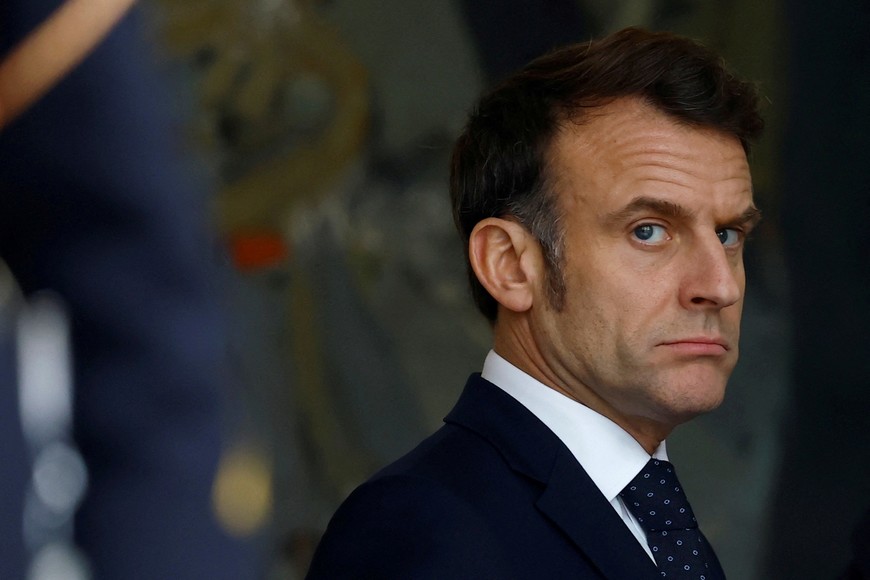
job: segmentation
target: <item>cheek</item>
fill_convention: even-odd
[[[677,290],[674,285],[673,280],[658,273],[651,275],[644,275],[625,277],[615,280],[602,290],[601,295],[603,303],[609,311],[609,319],[620,322],[627,331],[647,328],[668,311],[670,305],[674,303]]]
[[[676,277],[667,267],[645,261],[632,260],[619,252],[609,252],[605,257],[603,252],[594,259],[572,264],[568,269],[570,273],[566,278],[566,293],[565,310],[570,312],[569,316],[576,331],[586,332],[593,331],[599,336],[608,336],[623,344],[628,344],[647,340],[649,336],[662,322],[661,318],[675,301],[677,296]],[[603,349],[604,340],[599,342],[595,350]]]
[[[639,344],[645,344],[650,322],[656,315],[647,311],[643,303],[643,293],[633,291],[630,284],[605,284],[600,281],[587,285],[584,291],[571,294],[570,300],[566,305],[571,312],[565,319],[570,319],[576,348],[586,357],[598,360],[599,364],[607,360],[623,360],[627,353],[634,352]]]

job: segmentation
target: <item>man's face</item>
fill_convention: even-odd
[[[601,108],[581,125],[567,124],[551,146],[549,170],[564,218],[565,237],[563,273],[566,289],[563,307],[557,311],[547,299],[543,278],[536,287],[537,297],[529,318],[530,330],[550,385],[607,416],[637,436],[637,431],[666,431],[697,414],[717,407],[723,398],[726,382],[737,360],[739,329],[745,284],[742,255],[745,237],[758,217],[752,202],[750,171],[739,140],[710,130],[680,125],[638,100],[622,99]]]

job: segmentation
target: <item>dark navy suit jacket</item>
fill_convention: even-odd
[[[311,580],[350,578],[511,578],[534,579],[549,578],[641,580],[659,578],[657,568],[566,446],[538,418],[506,393],[477,375],[472,375],[445,425],[406,456],[380,472],[352,493],[334,516],[316,552],[308,576]]]

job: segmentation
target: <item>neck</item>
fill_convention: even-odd
[[[516,326],[497,323],[494,328],[493,350],[503,358],[544,385],[610,419],[630,435],[651,455],[672,430],[672,426],[645,416],[622,412],[587,386],[577,381],[569,383],[559,378],[567,373],[560,373],[553,369],[539,351],[528,333],[518,332]]]

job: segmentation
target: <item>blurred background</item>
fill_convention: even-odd
[[[212,558],[222,573],[149,567],[173,548],[138,551],[140,577],[215,577],[300,578],[333,510],[353,487],[439,426],[471,372],[479,371],[490,344],[489,327],[472,306],[446,189],[450,146],[478,94],[526,62],[556,46],[633,25],[687,34],[720,52],[738,74],[759,84],[768,131],[752,157],[756,200],[765,216],[747,255],[748,283],[740,361],[721,409],[679,428],[667,443],[694,506],[731,579],[831,579],[843,573],[856,553],[866,559],[870,500],[870,360],[866,338],[870,322],[870,81],[870,7],[865,1],[629,0],[156,0],[142,4],[79,70],[0,137],[0,254],[9,266],[0,289],[4,433],[9,430],[6,465],[3,544],[24,556],[1,577],[51,578],[136,577],[122,563],[102,564],[112,542],[173,544],[178,556]],[[0,22],[4,50],[54,3],[39,13],[5,7]],[[153,528],[126,530],[136,508],[154,520]],[[95,142],[92,171],[78,161]],[[188,485],[190,497],[162,493]],[[110,123],[115,129],[103,134],[87,127]],[[133,468],[141,455],[153,470]],[[91,261],[104,247],[112,256]],[[26,371],[50,366],[55,374]],[[107,513],[104,498],[117,496]]]

